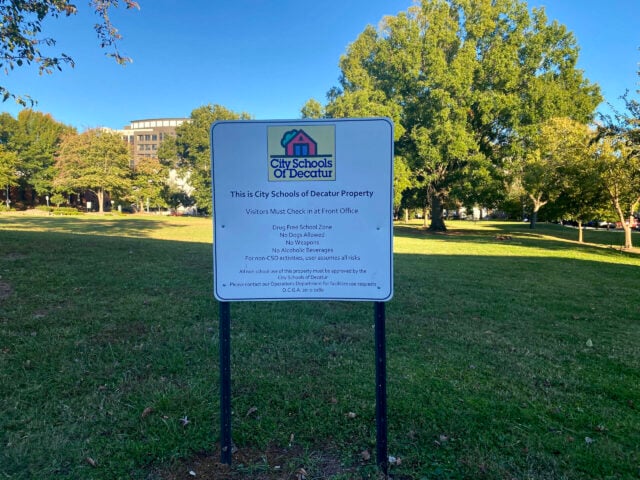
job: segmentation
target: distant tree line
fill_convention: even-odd
[[[236,113],[218,105],[208,105],[194,109],[189,121],[177,128],[175,137],[168,136],[159,147],[158,158],[142,158],[135,161],[131,147],[119,134],[108,129],[91,129],[81,133],[53,119],[51,115],[27,109],[22,110],[15,119],[7,113],[0,114],[0,184],[2,188],[0,195],[5,208],[24,208],[42,205],[48,200],[52,205],[70,205],[86,208],[87,201],[95,201],[99,213],[118,205],[127,209],[132,204],[137,210],[197,205],[199,212],[206,214],[211,213],[210,152],[208,134],[211,123],[217,120],[242,119],[251,118],[247,113]],[[170,179],[183,179],[184,185]]]
[[[301,109],[302,118],[390,117],[395,124],[394,205],[396,216],[419,209],[428,229],[446,231],[445,213],[465,207],[484,207],[512,218],[528,218],[533,229],[538,219],[566,219],[581,224],[594,218],[614,218],[625,227],[625,247],[632,247],[631,224],[640,204],[640,104],[625,94],[625,111],[605,117],[595,115],[602,98],[599,87],[588,80],[577,67],[578,47],[574,36],[561,23],[548,21],[543,8],[530,10],[522,0],[470,2],[459,0],[423,0],[404,12],[384,18],[377,29],[369,25],[347,48],[340,60],[340,84],[329,91],[325,105],[311,98]],[[45,194],[57,199],[92,193],[102,208],[106,194],[113,201],[160,207],[195,204],[202,213],[212,212],[211,195],[209,128],[214,120],[249,119],[250,114],[233,112],[220,105],[205,105],[192,111],[190,121],[183,124],[160,147],[157,159],[132,162],[132,154],[119,136],[100,129],[79,133],[43,114],[26,109],[15,119],[5,113],[0,118],[0,184],[19,202],[33,206]],[[193,188],[187,191],[167,179],[171,170]]]

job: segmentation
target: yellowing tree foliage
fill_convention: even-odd
[[[74,134],[68,135],[64,138],[60,146],[55,166],[56,174],[53,183],[55,188],[65,191],[88,190],[94,193],[98,199],[100,213],[104,212],[104,201],[106,193],[116,194],[127,190],[130,186],[130,152],[127,145],[118,134],[96,129],[78,135]]]

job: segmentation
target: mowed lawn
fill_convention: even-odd
[[[22,479],[327,478],[376,478],[373,311],[371,303],[333,302],[257,302],[232,304],[233,438],[238,449],[231,470],[216,464],[219,429],[217,304],[212,297],[211,220],[199,218],[93,215],[62,217],[0,214],[0,478]],[[585,231],[585,245],[576,244],[576,230],[542,223],[534,231],[519,222],[450,222],[448,234],[429,235],[416,224],[395,226],[395,296],[387,306],[389,454],[399,460],[390,468],[393,479],[638,479],[640,475],[640,254],[621,252],[622,233]]]

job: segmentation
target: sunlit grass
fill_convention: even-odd
[[[178,216],[143,215],[93,214],[63,217],[49,216],[40,212],[36,212],[29,214],[19,213],[3,213],[0,217],[0,229],[19,231],[62,233],[71,233],[75,235],[96,235],[105,236],[136,237],[183,242],[193,242],[212,243],[212,218],[200,217]]]
[[[429,235],[416,224],[395,226],[395,295],[388,305],[389,451],[403,462],[391,470],[400,478],[633,479],[640,473],[640,417],[640,304],[637,300],[640,256],[619,251],[615,232],[586,232],[587,245],[577,245],[576,230],[542,224],[532,232],[526,224],[502,222],[450,222],[448,235]],[[211,219],[145,216],[56,218],[0,214],[0,478],[156,478],[159,470],[201,451],[214,452],[218,433],[217,306],[211,295]],[[233,437],[240,450],[266,451],[271,445],[291,454],[290,465],[305,467],[311,478],[323,478],[320,457],[327,452],[348,472],[334,478],[360,478],[371,474],[375,458],[364,462],[361,451],[375,452],[372,305],[344,302],[254,302],[232,304]],[[235,478],[250,478],[251,472],[280,479],[284,474],[257,455],[255,465],[236,465]]]

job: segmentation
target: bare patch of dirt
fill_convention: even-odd
[[[215,480],[235,480],[239,479],[262,480],[295,480],[328,479],[340,474],[345,475],[356,475],[355,469],[343,465],[337,456],[329,452],[305,452],[301,447],[279,448],[271,445],[265,450],[261,450],[249,448],[237,450],[233,455],[231,466],[220,463],[220,452],[217,448],[215,452],[202,452],[189,459],[181,461],[168,469],[155,471],[150,478],[161,480],[190,480],[194,479]]]

